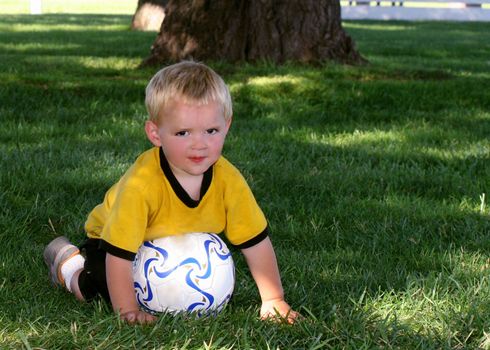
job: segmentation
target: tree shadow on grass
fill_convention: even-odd
[[[486,22],[468,22],[392,21],[387,22],[377,21],[346,21],[344,25],[346,30],[355,40],[361,52],[372,62],[378,62],[388,66],[394,66],[410,64],[415,65],[419,62],[424,62],[425,68],[438,69],[444,66],[459,70],[465,70],[470,69],[475,72],[488,73],[484,58],[488,56],[488,47],[482,46],[481,43],[490,41],[490,24]]]
[[[465,161],[442,162],[423,156],[400,165],[394,157],[371,154],[360,146],[336,147],[299,142],[290,137],[270,135],[244,152],[247,141],[234,141],[228,153],[232,161],[237,148],[238,159],[269,219],[288,300],[294,305],[303,305],[328,326],[326,332],[338,322],[338,328],[331,337],[360,337],[352,343],[360,344],[367,339],[382,338],[381,329],[385,326],[392,345],[419,342],[427,344],[457,343],[458,339],[438,331],[440,327],[459,332],[460,341],[467,336],[480,337],[482,328],[489,323],[482,315],[490,310],[487,292],[473,296],[470,302],[466,296],[480,289],[479,284],[487,285],[490,218],[477,212],[478,194],[489,185],[484,171],[471,176],[459,170],[465,168]],[[378,164],[372,167],[365,164],[367,158],[378,159]],[[437,181],[438,177],[454,176],[454,181]],[[465,196],[476,203],[463,204]],[[478,159],[486,164],[482,169],[488,169],[489,160]],[[250,153],[250,160],[243,156]]]
[[[301,301],[316,315],[324,315],[330,323],[335,318],[329,310],[334,306],[346,308],[362,319],[372,317],[361,310],[367,303],[361,303],[354,312],[351,303],[365,293],[375,300],[377,295],[392,295],[401,303],[410,298],[410,279],[424,281],[431,276],[442,274],[445,285],[431,287],[447,297],[435,298],[436,302],[460,298],[478,288],[478,280],[485,280],[489,247],[490,217],[478,212],[479,196],[490,187],[490,160],[487,135],[490,130],[486,101],[478,101],[486,92],[481,92],[469,99],[461,90],[441,109],[443,104],[422,102],[441,98],[436,83],[422,92],[411,91],[413,103],[405,104],[405,92],[396,83],[386,84],[384,101],[369,85],[339,91],[338,85],[310,86],[304,79],[297,82],[298,77],[269,74],[266,80],[252,79],[235,89],[236,118],[226,150],[229,157],[244,171],[269,217],[280,262],[285,268],[284,279],[293,285],[286,288],[288,294]],[[446,320],[441,321],[436,314],[413,313],[412,317],[424,317],[429,324],[432,316],[435,323],[464,329],[461,333],[483,335],[476,329],[487,322],[477,313],[490,309],[485,295],[474,300],[474,305],[463,302],[458,306],[466,311],[459,315],[457,306],[444,309]],[[468,261],[453,261],[462,255],[479,261],[471,268],[462,268]],[[436,331],[415,321],[407,323],[428,332]],[[477,317],[480,325],[474,327],[465,315]],[[361,101],[355,99],[358,88],[366,95]],[[467,87],[478,84],[479,79],[467,79]],[[419,293],[429,293],[430,287],[420,287]],[[376,108],[370,109],[370,99],[375,100]],[[461,80],[451,84],[448,90],[452,90]],[[463,112],[469,105],[473,108],[468,114]],[[451,287],[451,278],[459,288]],[[312,95],[317,104],[311,103]]]
[[[113,26],[113,25],[130,27],[132,15],[91,14],[44,14],[42,15],[1,15],[2,19],[2,25],[9,27],[13,27],[17,25],[26,26],[31,26],[31,25],[44,27],[48,28],[52,26],[66,25],[77,26],[87,26],[87,25],[100,27],[107,26]]]
[[[42,15],[38,16],[20,15],[18,16],[0,16],[2,23],[0,34],[0,43],[2,43],[2,54],[7,55],[68,56],[113,57],[142,58],[149,53],[151,45],[155,37],[155,33],[134,31],[130,30],[131,17],[120,15]],[[15,25],[20,25],[21,30]]]

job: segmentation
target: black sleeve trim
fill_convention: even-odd
[[[245,242],[238,245],[232,245],[235,247],[239,249],[244,249],[252,247],[257,244],[264,240],[264,239],[268,237],[268,227],[266,227],[263,231],[256,236],[249,240]]]
[[[99,248],[105,251],[110,254],[126,260],[133,261],[136,255],[136,254],[112,245],[104,240],[100,239],[99,246]]]

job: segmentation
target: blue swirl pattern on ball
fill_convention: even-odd
[[[150,272],[154,273],[158,278],[163,279],[168,278],[174,274],[181,274],[184,267],[187,271],[185,275],[185,284],[201,296],[200,300],[187,305],[186,312],[193,312],[200,316],[214,310],[220,310],[223,305],[226,304],[231,297],[231,293],[221,300],[216,304],[214,296],[200,288],[197,282],[211,278],[213,273],[213,265],[211,262],[211,255],[212,255],[223,261],[231,259],[231,255],[226,246],[219,238],[212,234],[205,234],[206,238],[202,243],[206,258],[204,262],[189,256],[172,266],[166,269],[162,269],[168,259],[171,252],[163,247],[156,246],[153,241],[144,242],[144,246],[159,253],[160,257],[156,257],[148,258],[144,263],[143,273],[146,286],[136,282],[134,285],[138,301],[143,307],[154,298],[154,291],[149,278]]]

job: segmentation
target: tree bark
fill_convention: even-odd
[[[139,0],[135,14],[133,15],[131,27],[133,30],[150,31],[159,31],[161,27],[163,21],[165,17],[165,7],[168,1],[169,0]]]
[[[151,50],[151,54],[142,65],[158,65],[183,59],[208,60],[222,60],[230,62],[267,60],[279,63],[290,61],[314,63],[330,60],[351,64],[356,64],[366,62],[358,52],[352,39],[341,27],[340,0],[170,0],[166,8],[167,14]]]

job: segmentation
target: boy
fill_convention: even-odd
[[[149,114],[145,127],[146,136],[155,147],[141,154],[119,181],[108,190],[102,203],[92,210],[84,226],[88,237],[80,249],[85,250],[85,257],[64,237],[58,237],[45,248],[44,257],[53,282],[68,289],[80,300],[90,300],[99,295],[109,302],[122,319],[132,323],[146,323],[154,321],[155,317],[139,309],[135,295],[132,276],[132,262],[140,245],[145,241],[163,236],[197,232],[225,233],[230,243],[242,250],[263,302],[259,313],[262,319],[282,317],[292,324],[298,315],[285,301],[274,251],[267,234],[267,222],[252,193],[239,171],[220,154],[232,120],[232,107],[230,93],[224,81],[212,70],[203,64],[186,61],[163,68],[151,79],[146,89],[145,103]]]

